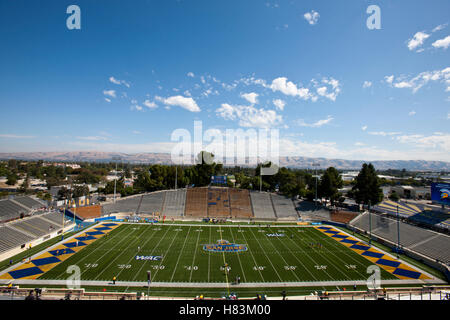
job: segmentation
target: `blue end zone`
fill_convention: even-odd
[[[398,267],[400,264],[400,262],[389,260],[383,259],[379,259],[379,260],[375,262],[378,264],[380,264],[393,267]]]
[[[49,251],[49,253],[55,256],[57,256],[65,254],[71,254],[76,252],[69,248],[65,248],[67,249],[61,249],[53,250]]]
[[[94,231],[92,232],[86,232],[86,234],[91,236],[98,235],[103,235],[104,233],[105,232],[98,231]]]
[[[32,267],[24,269],[9,272],[9,275],[15,279],[19,279],[25,277],[43,273],[43,271],[37,267]]]
[[[360,250],[367,250],[371,248],[368,246],[353,244],[355,245],[350,246],[350,248]]]
[[[68,243],[64,243],[63,245],[70,248],[75,247],[76,247],[76,242],[70,242]],[[84,246],[87,244],[81,241],[79,241],[78,246]]]
[[[409,270],[401,269],[402,268],[398,268],[392,273],[394,274],[411,278],[415,279],[419,279],[421,273]]]
[[[371,257],[380,258],[384,256],[384,254],[376,252],[366,251],[361,254],[367,256]]]
[[[114,223],[105,223],[102,225],[107,226],[115,226],[118,224]]]
[[[360,241],[348,239],[344,239],[339,242],[341,242],[355,244],[359,242]]]
[[[84,237],[80,237],[74,238],[81,241],[93,240],[98,239],[92,236],[86,236]]]
[[[39,266],[54,263],[56,263],[62,261],[53,256],[54,257],[50,257],[38,259],[32,260],[31,262],[37,266]]]
[[[111,228],[107,227],[98,227],[93,229],[101,231],[106,230],[111,230]]]
[[[349,236],[345,235],[341,235],[335,234],[337,235],[333,235],[332,237],[337,238],[345,239]]]

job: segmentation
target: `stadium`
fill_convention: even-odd
[[[0,232],[1,260],[0,284],[5,292],[13,288],[16,295],[28,293],[30,287],[44,288],[45,296],[56,298],[69,295],[81,299],[172,299],[176,297],[216,299],[250,299],[255,297],[282,298],[287,295],[297,299],[372,299],[382,296],[399,299],[415,296],[438,299],[448,292],[448,272],[450,239],[448,235],[413,225],[390,216],[388,210],[380,210],[394,205],[388,200],[360,214],[342,211],[330,211],[305,201],[295,200],[279,194],[210,185],[206,187],[196,187],[158,191],[110,200],[99,204],[53,210],[37,199],[25,196],[0,201],[2,216],[6,220],[25,213],[26,218],[4,223]],[[405,205],[400,208],[406,214],[412,214]],[[448,225],[448,221],[439,220],[441,224]]]

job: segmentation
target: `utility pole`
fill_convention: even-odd
[[[175,190],[177,190],[177,167],[176,165],[176,170],[175,183]]]
[[[372,222],[370,208],[371,201],[369,199],[368,203],[369,219],[369,246],[371,246],[372,234]]]
[[[397,259],[399,258],[400,242],[400,228],[399,221],[400,223],[399,218],[399,207],[397,203],[397,232],[398,236],[397,249]]]
[[[114,189],[114,196],[113,201],[115,204],[116,200],[116,192],[117,176],[117,161],[121,159],[120,157],[112,157],[112,160],[115,160],[115,172]]]

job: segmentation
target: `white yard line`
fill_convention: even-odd
[[[317,279],[311,271],[303,264],[301,260],[297,258],[296,254],[285,245],[281,240],[282,239],[278,239],[289,251],[302,266],[304,270],[305,270],[311,275],[313,279],[317,281]],[[306,255],[306,252],[302,250],[301,252],[305,253]],[[312,259],[311,260],[315,263]],[[293,241],[292,238],[291,240]]]
[[[80,259],[81,260],[76,261],[77,263],[78,264],[85,260],[86,258],[95,253],[97,253],[97,250],[102,247],[109,243],[110,242],[105,242],[101,244],[100,245],[97,249],[92,250],[89,254],[88,254]],[[112,237],[110,238],[118,238],[127,228],[126,229],[125,227]],[[75,256],[76,256],[77,253],[80,252],[89,246],[90,245],[87,245],[79,251],[77,252],[69,258],[69,259]],[[62,272],[55,277],[58,278],[61,276],[66,274],[66,271],[64,271]],[[121,243],[125,238],[118,242]],[[94,263],[98,261],[100,259],[97,259]],[[80,275],[81,278],[83,271]],[[106,236],[106,234],[102,237],[102,238]],[[81,234],[88,232],[86,231]],[[95,241],[102,239],[100,238]],[[106,251],[109,252],[110,250]],[[116,229],[112,230],[113,231]]]
[[[140,240],[140,235],[141,236],[146,233],[146,229],[144,226],[143,230],[145,230],[139,234],[139,236],[135,237],[135,239],[129,244],[127,245],[125,249],[119,251],[122,252],[118,255],[105,267],[103,269],[94,279],[95,280],[108,269],[111,265],[113,263],[121,256],[125,253],[126,253],[128,248],[131,247],[131,243],[132,243],[134,244],[135,242]],[[153,233],[145,242],[142,246],[143,248],[147,242],[153,238],[156,232],[153,232]],[[121,269],[117,275],[115,276],[118,278],[120,274],[124,269]],[[129,265],[131,260],[132,262],[133,257],[129,259],[126,264]]]
[[[191,282],[192,278],[193,269],[195,261],[196,255],[198,248],[198,244],[201,232],[203,232],[203,228],[202,230],[201,228],[197,230],[201,230],[202,231],[197,231],[198,233],[198,235],[194,252],[193,259],[191,266],[190,276],[189,278],[189,282]]]
[[[243,269],[241,260],[239,254],[239,252],[236,252],[236,256],[237,255],[240,267],[243,273],[244,282],[246,282],[246,279],[244,269]],[[232,229],[230,229],[230,231],[232,238],[233,243],[235,243],[234,235],[233,234]]]
[[[191,228],[192,227],[189,227],[187,235],[185,236],[185,240],[184,240],[182,248],[178,256],[177,261],[174,268],[173,272],[171,276],[170,282],[172,282],[179,262],[181,255],[182,257],[184,247],[185,247],[186,242],[189,236],[189,235]]]
[[[165,239],[165,238],[167,234],[170,229],[171,225],[167,228],[167,230],[158,242],[151,252],[152,255],[153,253],[156,249],[163,239]],[[144,262],[141,267],[135,275],[136,276],[134,276],[132,281],[134,281],[137,276],[145,265],[147,261],[144,261]],[[176,237],[175,235],[174,239]]]
[[[256,239],[256,235],[251,231],[250,232],[253,236],[261,249],[261,250],[264,254],[264,255],[271,265],[273,269],[277,275],[281,282],[282,280],[283,282],[283,280],[276,269],[272,263],[272,262],[268,257],[265,251],[262,247],[257,238]]]
[[[243,236],[247,245],[247,249],[249,253],[250,253],[255,264],[255,267],[259,266],[259,265],[256,260],[251,250],[248,242],[247,239],[243,233]],[[261,270],[258,269],[257,271],[258,271],[260,275],[263,282],[265,282],[265,280],[262,274]]]

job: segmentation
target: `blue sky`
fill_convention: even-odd
[[[0,132],[0,152],[67,151],[170,152],[173,145],[169,138],[175,129],[182,128],[193,132],[194,121],[201,120],[205,129],[272,128],[280,131],[280,154],[317,157],[370,160],[417,159],[450,161],[450,28],[450,1],[206,1],[96,1],[0,1],[0,105],[2,117]],[[66,8],[73,3],[81,8],[81,30],[68,30]],[[366,25],[368,5],[377,4],[381,11],[381,29],[369,30]]]

